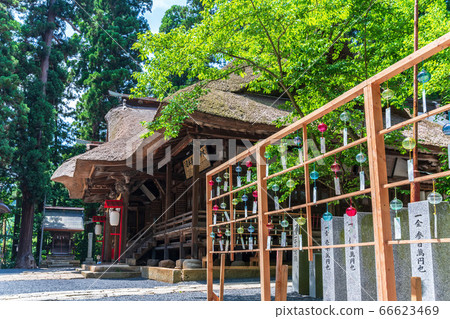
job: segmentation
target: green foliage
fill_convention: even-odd
[[[166,11],[162,19],[161,24],[159,30],[160,33],[167,33],[174,29],[178,27],[183,26],[187,29],[191,29],[197,23],[201,22],[202,18],[200,13],[205,9],[201,1],[202,0],[188,0],[186,6],[174,5]]]

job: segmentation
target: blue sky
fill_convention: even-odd
[[[150,26],[150,29],[153,33],[157,33],[159,29],[160,24],[166,10],[170,8],[173,5],[186,5],[186,0],[154,0],[153,3],[152,13],[146,13],[144,16],[147,20]]]

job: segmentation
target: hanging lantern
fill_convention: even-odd
[[[338,178],[337,173],[341,170],[341,166],[337,163],[336,159],[336,155],[335,158],[335,162],[331,165],[331,169],[335,174],[334,180],[335,188],[335,193],[336,195],[340,195],[341,193],[339,177]]]
[[[269,152],[267,151],[264,152],[264,157],[266,160],[266,177],[269,176],[269,166],[270,168],[269,160],[271,157]]]
[[[101,224],[100,225],[99,223],[95,225],[94,230],[95,235],[99,236],[102,235],[102,228],[103,228]]]
[[[393,93],[395,92],[388,88],[381,93],[382,98],[386,100],[387,101],[387,105],[385,114],[386,124],[386,128],[390,128],[391,126],[391,113],[390,102],[389,100],[393,98],[395,94]]]
[[[275,196],[273,198],[274,200],[275,210],[279,210],[280,209],[279,204],[279,199],[277,195],[277,191],[279,190],[279,186],[277,184],[273,184],[272,186],[272,190],[275,192]]]
[[[220,184],[222,180],[222,179],[219,175],[216,179],[217,185],[218,183],[217,187],[216,196],[219,196],[220,194]]]
[[[422,69],[421,73],[420,71],[417,77],[418,81],[422,84],[422,95],[423,109],[423,113],[427,113],[426,96],[425,83],[427,83],[431,78],[431,74],[424,69]]]
[[[240,174],[242,171],[242,167],[238,165],[239,166],[236,166],[235,170],[237,173],[237,187],[241,187],[242,186],[241,181]]]
[[[250,168],[252,167],[252,163],[250,160],[246,162],[247,170],[247,183],[250,183],[251,181],[251,170]]]
[[[316,181],[319,177],[319,173],[315,170],[315,162],[314,165],[313,171],[310,172],[310,180],[311,178],[314,182],[313,191],[313,202],[316,203],[317,199],[317,190]]]
[[[415,148],[416,144],[416,142],[413,138],[409,137],[406,137],[402,142],[402,146],[407,150],[409,150],[409,159],[407,162],[408,173],[408,177],[409,181],[413,181],[414,179],[414,167],[413,160],[411,157],[411,151]]]
[[[257,201],[258,193],[256,190],[252,192],[252,194],[254,198],[252,210],[252,213],[255,214],[257,213]]]
[[[345,111],[340,114],[340,120],[344,122],[343,137],[343,144],[345,147],[348,143],[348,139],[347,135],[348,135],[347,131],[347,127],[346,124],[348,120],[349,122],[350,117],[348,112],[346,111]]]
[[[327,125],[323,123],[322,123],[318,125],[318,129],[322,134],[322,136],[320,138],[320,142],[321,152],[322,154],[326,153],[326,149],[325,142],[324,134],[323,134],[327,129]]]
[[[118,226],[120,221],[120,209],[118,208],[111,208],[109,211],[109,217],[110,225],[116,227],[114,226]]]

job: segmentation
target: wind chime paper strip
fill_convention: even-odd
[[[222,252],[224,247],[223,246],[223,240],[219,240],[220,249]]]
[[[408,177],[409,181],[414,181],[414,170],[413,159],[409,159],[407,162],[408,173]]]
[[[303,151],[300,147],[298,150],[298,160],[299,164],[298,162],[299,165],[303,164],[304,160],[303,162]]]
[[[267,162],[266,167],[266,177],[269,176],[269,165]]]
[[[338,177],[334,177],[335,190],[335,194],[337,195],[341,195],[341,191],[339,178]]]
[[[241,238],[241,245],[243,250],[247,249],[245,247],[244,238],[241,236],[240,240]]]
[[[234,207],[233,214],[233,218],[235,221],[236,217],[236,210]]]
[[[216,191],[217,195],[220,195],[220,186],[217,186],[217,190]]]
[[[448,157],[449,169],[450,167],[450,144],[448,144]]]
[[[436,240],[438,238],[437,229],[437,215],[438,214],[434,213],[434,236]]]
[[[248,210],[246,205],[245,208],[245,218],[248,217]]]
[[[251,171],[249,168],[247,171],[247,181],[248,183],[251,182]]]
[[[249,250],[253,250],[253,237],[249,237],[249,241],[248,246],[249,246]]]
[[[217,221],[217,216],[215,213],[213,216],[213,224],[216,225]]]
[[[394,220],[394,237],[396,240],[400,240],[401,238],[401,222],[400,217],[395,217]]]
[[[267,249],[270,249],[271,247],[271,238],[270,234],[267,238]]]
[[[229,241],[227,238],[225,245],[225,251],[229,251]]]
[[[426,113],[427,113],[426,95],[426,92],[424,87],[422,91],[423,112]]]
[[[284,155],[281,156],[281,161],[283,169],[284,170],[286,170],[287,169],[286,156]]]
[[[364,171],[360,171],[359,176],[360,174],[360,191],[365,190],[365,176]]]
[[[300,233],[299,238],[299,250],[302,251],[303,249],[303,241],[302,236]],[[301,228],[300,227],[300,231],[301,233]]]
[[[386,128],[390,128],[391,126],[391,108],[389,107],[387,108],[386,109]]]
[[[286,247],[286,232],[283,231],[281,234],[281,245],[282,247]]]
[[[215,251],[215,246],[214,248],[215,244],[215,240],[213,238],[212,243],[212,251]]]
[[[255,201],[253,202],[252,213],[255,214],[257,213],[257,202]]]
[[[320,137],[320,142],[321,152],[322,154],[326,153],[325,138],[326,137]]]
[[[317,187],[314,187],[313,190],[313,203],[316,203],[317,201]]]
[[[228,191],[228,182],[226,181],[224,181],[224,190],[225,192]]]
[[[274,197],[275,210],[279,210],[280,208],[279,204],[279,200],[277,196]]]
[[[348,135],[347,128],[346,126],[343,130],[343,145],[346,146],[347,146],[348,142]]]
[[[230,218],[227,212],[228,211],[224,211],[225,218],[226,218],[229,223],[230,219]]]
[[[237,176],[237,187],[241,187],[242,186],[241,181],[241,180],[240,176]]]

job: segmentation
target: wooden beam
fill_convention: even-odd
[[[159,191],[161,195],[161,197],[165,196],[166,194],[158,179],[154,178],[152,178],[152,179]]]
[[[222,254],[220,258],[220,280],[219,297],[219,301],[223,301],[224,299],[224,286],[225,268],[225,259],[226,255],[224,254]]]
[[[211,253],[212,249],[212,238],[207,234],[210,234],[212,229],[209,225],[213,224],[212,223],[212,203],[213,202],[209,201],[212,187],[208,184],[210,183],[205,183],[206,187],[206,218],[207,224],[206,228],[207,228],[206,234],[207,242],[207,252],[206,250],[207,258],[207,301],[211,301],[215,300],[214,296],[213,287],[213,254]]]
[[[306,205],[307,225],[307,240],[308,246],[312,246],[312,241],[313,237],[312,234],[311,205],[310,207],[311,201],[311,194],[310,181],[309,166],[307,163],[304,169],[305,189],[305,199],[307,206]],[[306,141],[308,140],[307,129],[306,123],[302,128],[302,137],[304,142],[303,145],[303,153],[304,161],[308,161],[308,144]],[[313,262],[313,252],[311,249],[308,253],[308,260]],[[301,235],[301,226],[300,229],[300,237]]]
[[[411,301],[422,301],[422,292],[421,277],[411,277]]]
[[[154,194],[144,185],[141,185],[140,188],[142,191],[150,201],[154,201],[156,198]]]
[[[200,184],[201,182],[199,178],[199,165],[193,165],[192,192],[192,200],[191,198],[192,204],[192,239],[191,256],[196,259],[198,259],[198,232],[196,228],[198,225],[198,220],[200,189]]]
[[[268,203],[267,182],[264,178],[266,173],[266,160],[264,156],[265,147],[259,147],[256,151],[257,180],[258,204],[258,243],[260,272],[261,290],[261,301],[271,301],[270,276],[270,256],[268,251],[264,248],[267,242],[269,231],[266,226],[268,222],[268,216],[264,214],[268,209]]]
[[[392,245],[388,245],[388,241],[392,239],[391,229],[389,199],[388,189],[382,187],[387,183],[387,175],[384,136],[378,134],[383,128],[383,122],[381,100],[380,87],[377,83],[364,88],[365,111],[368,142],[368,151],[370,175],[371,192],[373,216],[373,222],[377,279],[378,295],[378,299],[384,301],[396,301],[395,274]]]
[[[193,139],[192,136],[188,135],[187,135],[176,145],[171,149],[171,156],[174,157],[177,155],[186,148]]]

